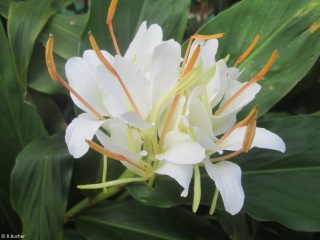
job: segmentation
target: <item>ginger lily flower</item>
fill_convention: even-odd
[[[226,160],[256,147],[285,152],[285,145],[281,138],[265,129],[256,128],[257,111],[255,107],[244,120],[237,122],[236,114],[255,98],[261,87],[257,82],[267,73],[275,59],[277,51],[272,54],[264,68],[247,82],[241,83],[238,79],[242,72],[235,67],[250,53],[257,41],[258,36],[237,61],[234,67],[227,68],[227,58],[216,61],[215,56],[218,46],[218,39],[224,34],[218,34],[205,36],[197,34],[191,37],[185,56],[181,61],[181,46],[173,40],[163,41],[161,28],[157,25],[152,25],[147,29],[146,21],[142,23],[134,39],[123,57],[120,53],[112,27],[112,19],[117,1],[112,1],[107,21],[117,54],[112,57],[108,52],[100,50],[93,36],[88,37],[94,50],[85,51],[82,58],[76,57],[69,59],[66,65],[67,84],[56,72],[52,57],[53,37],[49,39],[46,53],[48,68],[53,79],[59,81],[70,91],[72,100],[83,112],[71,122],[66,131],[66,142],[70,153],[76,158],[83,156],[90,147],[106,156],[121,161],[125,167],[140,178],[130,178],[82,186],[80,188],[105,188],[113,185],[137,181],[148,181],[152,184],[156,174],[164,174],[173,178],[184,188],[180,196],[187,197],[191,179],[194,174],[194,195],[193,210],[196,211],[200,203],[200,166],[204,166],[210,178],[215,182],[216,190],[211,209],[214,209],[218,191],[220,191],[226,210],[232,214],[238,213],[243,206],[244,194],[241,183],[241,168],[236,164]],[[93,141],[94,137],[98,138],[99,144]],[[233,152],[222,156],[225,151]]]

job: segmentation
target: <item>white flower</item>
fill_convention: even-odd
[[[237,122],[237,113],[253,100],[262,87],[257,82],[270,68],[276,56],[276,51],[266,65],[259,73],[247,82],[242,83],[238,80],[242,72],[235,67],[228,68],[227,63],[228,57],[217,61],[218,39],[212,39],[223,34],[207,36],[199,35],[192,36],[193,44],[188,46],[185,57],[181,60],[181,46],[173,40],[163,41],[161,27],[155,24],[147,28],[146,22],[143,22],[124,56],[120,56],[120,51],[115,44],[118,55],[112,56],[107,52],[99,49],[92,35],[90,40],[94,50],[85,51],[82,58],[76,57],[69,59],[66,65],[66,73],[69,85],[56,73],[51,54],[47,54],[47,61],[52,78],[59,81],[70,90],[72,100],[83,112],[71,122],[67,128],[65,138],[70,153],[76,158],[83,156],[90,147],[103,154],[118,160],[129,170],[141,178],[115,180],[115,183],[126,183],[130,181],[144,181],[150,178],[151,184],[156,174],[168,175],[177,181],[183,188],[181,196],[187,197],[194,170],[195,184],[193,211],[195,212],[200,201],[200,177],[199,166],[204,166],[209,176],[214,182],[222,197],[226,211],[234,215],[241,210],[244,200],[244,193],[241,182],[241,169],[237,164],[226,160],[255,147],[285,152],[285,144],[279,136],[263,128],[256,128],[256,111],[252,111],[244,120]],[[105,183],[90,187],[104,187],[112,185]],[[48,43],[48,49],[52,48],[52,39]],[[99,144],[95,142],[98,138]]]

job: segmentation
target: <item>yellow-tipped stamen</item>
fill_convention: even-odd
[[[121,78],[117,72],[113,67],[107,60],[103,55],[95,40],[95,39],[92,34],[89,34],[89,39],[92,46],[95,52],[100,60],[103,64],[118,80],[128,99],[135,113],[136,112],[140,117],[141,115],[134,101],[124,83]]]
[[[255,120],[251,122],[248,126],[246,130],[244,139],[243,144],[243,152],[248,152],[250,149],[255,136],[256,130],[256,118]]]
[[[118,1],[119,0],[112,0],[112,1],[109,8],[108,13],[107,20],[106,22],[108,26],[113,43],[117,54],[120,55],[121,55],[117,42],[114,32],[112,24],[113,17],[115,12]]]
[[[185,65],[186,64],[187,58],[189,54],[193,40],[198,39],[208,40],[211,39],[215,39],[223,37],[224,33],[219,33],[217,34],[207,35],[195,34],[191,36],[187,47],[185,55],[183,60],[182,67],[183,69]]]
[[[253,121],[257,118],[258,110],[257,106],[255,106],[250,112],[245,119],[244,119],[237,123],[228,130],[216,143],[217,144],[218,144],[225,140],[226,136],[227,137],[237,128],[248,125],[249,123]]]
[[[121,161],[125,161],[134,166],[144,171],[145,171],[145,168],[139,164],[132,161],[121,154],[115,153],[106,149],[94,142],[90,140],[86,140],[86,141],[91,148],[100,153],[117,160]]]
[[[90,111],[100,120],[106,120],[103,116],[96,111],[89,103],[85,100],[62,78],[60,76],[57,72],[56,69],[53,58],[53,47],[54,39],[52,35],[50,35],[46,45],[46,51],[45,53],[48,70],[50,75],[53,80],[58,81],[67,89],[83,104],[87,107],[89,111]]]
[[[258,41],[258,40],[260,36],[260,34],[257,34],[254,39],[251,43],[250,45],[245,51],[237,60],[234,65],[235,68],[239,63],[240,63],[248,56],[255,46]]]
[[[213,158],[210,159],[210,161],[214,163],[217,162],[218,162],[229,159],[238,155],[242,153],[243,151],[242,147],[241,149],[238,150],[229,154],[219,157]]]
[[[279,51],[275,50],[264,67],[260,70],[260,72],[253,77],[245,84],[234,94],[216,111],[214,115],[218,115],[232,102],[243,92],[253,83],[259,81],[269,70],[273,64],[275,60],[278,53],[278,52]]]

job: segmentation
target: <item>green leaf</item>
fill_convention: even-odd
[[[79,231],[88,239],[96,240],[105,239],[115,239],[119,240],[136,239],[142,239],[146,240],[157,239],[211,239],[213,235],[217,240],[222,239],[229,239],[222,230],[204,218],[198,216],[187,210],[178,208],[164,209],[146,206],[136,202],[131,201],[111,203],[106,201],[81,214],[75,219],[75,223]]]
[[[320,162],[319,158],[320,150],[319,146],[320,142],[320,116],[299,116],[297,117],[290,117],[272,120],[261,123],[261,125],[282,137],[287,147],[286,153],[284,154],[272,151],[253,149],[247,154],[241,155],[236,162],[240,164],[243,171],[243,185],[246,197],[243,210],[258,220],[268,221],[269,220],[276,221],[290,228],[301,231],[320,231],[320,215],[319,204],[320,186],[316,183],[320,181]]]
[[[6,196],[1,198],[0,203],[2,206],[4,205],[9,214],[5,214],[9,218],[8,220],[11,224],[13,229],[18,230],[20,224],[12,209],[8,209],[7,206],[10,206],[9,200],[10,184],[10,176],[16,157],[23,147],[29,142],[39,136],[46,135],[46,132],[42,124],[42,122],[34,106],[29,103],[23,101],[23,91],[16,78],[14,72],[7,38],[0,22],[0,74],[0,113],[1,117],[0,122],[0,157],[0,192]]]
[[[41,137],[27,145],[18,156],[12,173],[11,184],[11,196],[13,206],[21,218],[23,225],[23,229],[22,233],[32,239],[62,239],[64,215],[67,205],[69,188],[72,172],[73,159],[69,154],[63,136],[59,135],[55,135],[50,137]]]
[[[252,149],[249,153],[243,154],[238,157],[232,159],[241,166],[243,173],[242,182],[245,194],[245,202],[243,210],[256,219],[263,221],[276,221],[290,228],[300,231],[320,231],[320,214],[319,205],[320,185],[315,183],[320,182],[320,159],[319,161],[320,150],[319,146],[320,142],[320,116],[298,116],[296,117],[287,117],[266,121],[260,124],[260,125],[277,134],[283,139],[287,147],[285,154],[270,150],[264,149]],[[187,198],[183,198],[179,196],[182,190],[180,186],[173,180],[167,177],[157,175],[154,188],[150,188],[146,184],[140,183],[132,184],[128,186],[129,192],[138,200],[146,204],[163,207],[168,207],[181,204],[192,204],[192,190]],[[210,205],[211,203],[214,190],[214,182],[209,178],[207,174],[203,173],[201,180],[203,194],[201,200],[202,204]],[[218,201],[218,207],[223,209],[221,198]]]
[[[60,0],[51,0],[45,1],[31,0],[27,0],[22,2],[15,2],[10,5],[8,20],[8,35],[16,74],[25,92],[26,91],[27,81],[27,73],[30,60],[36,40],[39,34],[49,18],[75,0],[70,0],[66,1]]]
[[[0,3],[0,15],[1,15],[6,18],[8,17],[9,5],[10,7],[11,0],[1,0]]]
[[[182,41],[183,34],[186,27],[187,19],[189,10],[190,0],[169,0],[165,1],[143,0],[123,0],[118,2],[113,22],[113,27],[121,53],[124,54],[143,20],[147,22],[148,27],[153,23],[159,24],[163,29],[164,35],[164,39],[174,38],[178,41]],[[91,46],[88,40],[88,32],[91,31],[95,38],[100,48],[108,51],[114,55],[115,52],[106,22],[108,9],[111,1],[101,0],[96,0],[91,2],[89,19],[82,36],[82,40],[81,44],[80,53],[87,49],[91,49]]]
[[[198,33],[209,34],[224,32],[225,36],[219,41],[218,59],[223,58],[230,53],[229,65],[232,66],[238,57],[243,53],[253,40],[256,34],[260,34],[260,39],[250,55],[238,66],[241,69],[246,68],[240,80],[244,82],[248,80],[256,74],[263,67],[274,50],[278,50],[278,55],[271,69],[259,83],[262,85],[262,89],[259,93],[254,101],[247,107],[245,112],[242,112],[243,116],[255,105],[259,105],[259,114],[262,115],[291,90],[302,78],[308,71],[319,57],[320,51],[320,2],[317,0],[293,1],[289,0],[275,1],[253,0],[244,0],[227,10],[221,13],[201,29]]]
[[[79,50],[79,41],[88,17],[87,15],[74,15],[56,14],[47,24],[39,36],[40,41],[42,42],[43,46],[45,46],[47,41],[50,34],[51,34],[55,37],[54,51],[57,55],[65,59],[67,59],[77,55]]]

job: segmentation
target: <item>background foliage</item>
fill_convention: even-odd
[[[44,58],[44,47],[49,34],[55,34],[54,56],[58,71],[64,78],[64,64],[69,57],[81,55],[84,50],[90,48],[87,33],[92,32],[101,48],[114,52],[105,21],[110,0],[81,1],[69,0],[28,0],[22,1],[0,0],[1,23],[0,28],[0,234],[25,234],[27,239],[238,239],[318,239],[320,228],[320,158],[320,96],[319,56],[320,52],[320,2],[316,0],[297,1],[293,0],[244,0],[237,3],[227,0],[120,0],[114,19],[114,27],[121,52],[125,51],[142,21],[159,24],[163,29],[165,39],[173,38],[182,43],[192,34],[199,30],[201,34],[226,33],[219,43],[218,57],[224,57],[229,54],[231,66],[259,32],[261,36],[255,49],[239,67],[246,69],[240,80],[245,81],[259,71],[276,48],[280,52],[270,72],[260,81],[262,88],[253,105],[259,105],[260,118],[258,124],[271,130],[283,138],[287,146],[286,154],[255,149],[235,159],[243,171],[243,184],[246,197],[243,211],[233,217],[224,211],[221,199],[218,200],[218,209],[212,217],[207,214],[215,187],[206,174],[202,172],[202,204],[197,214],[191,213],[192,192],[187,199],[179,196],[181,189],[173,180],[162,176],[156,179],[155,186],[151,188],[142,183],[137,183],[109,192],[110,198],[99,203],[99,191],[80,191],[76,185],[101,181],[102,158],[94,152],[75,161],[70,157],[63,139],[65,128],[75,115],[73,104],[66,90],[49,78]],[[109,161],[108,177],[117,178],[123,169],[117,162]],[[70,214],[80,201],[87,204],[74,215]]]

